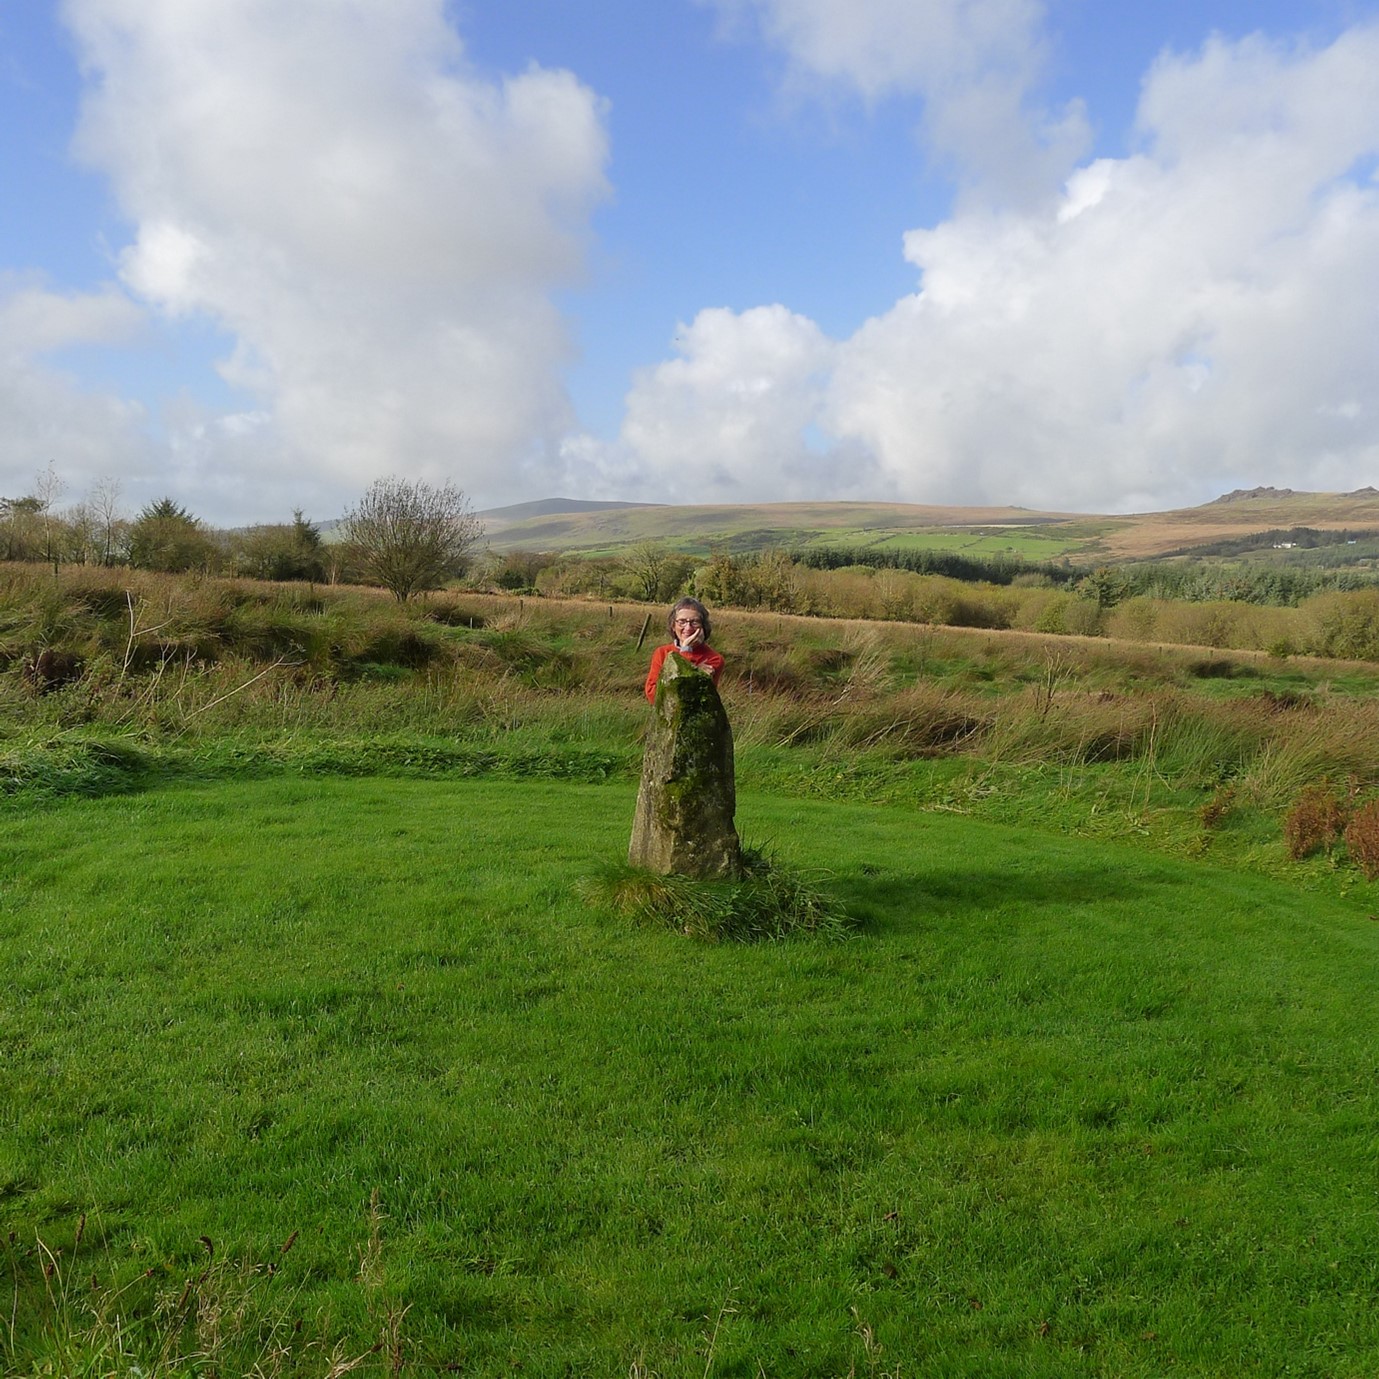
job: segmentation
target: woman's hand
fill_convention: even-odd
[[[703,623],[687,609],[684,615],[675,617],[673,624],[677,647],[682,652],[687,652],[704,641]]]

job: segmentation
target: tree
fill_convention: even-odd
[[[87,505],[98,523],[100,535],[100,547],[99,564],[108,565],[114,564],[118,548],[127,534],[128,522],[120,513],[121,481],[117,478],[107,477],[98,481],[93,487],[87,500]]]
[[[749,568],[748,581],[758,604],[764,604],[773,611],[791,613],[798,611],[800,596],[800,581],[795,562],[787,552],[779,548],[770,547],[761,551]]]
[[[620,568],[630,577],[634,595],[650,603],[656,600],[670,561],[670,552],[662,545],[653,541],[642,541],[628,548],[619,559]]]
[[[491,582],[496,588],[512,591],[530,590],[535,588],[538,577],[543,570],[555,564],[557,558],[547,553],[519,550],[508,553],[500,559],[495,559],[492,572]]]
[[[742,562],[729,553],[716,550],[707,562],[694,571],[693,593],[713,604],[740,605],[746,601],[746,577]]]
[[[164,572],[183,572],[209,566],[217,554],[216,543],[200,521],[169,498],[163,498],[145,507],[134,521],[129,532],[130,563],[135,567]]]
[[[65,538],[64,547],[67,560],[84,565],[93,562],[99,563],[101,547],[101,519],[88,502],[82,501],[69,508],[65,515]]]
[[[326,568],[322,550],[322,538],[317,526],[304,517],[301,510],[296,509],[292,524],[266,524],[250,528],[239,537],[234,555],[234,566],[243,573],[266,580],[283,581],[299,580],[314,582],[326,578]]]
[[[469,551],[483,535],[483,523],[472,513],[464,493],[449,483],[437,487],[423,482],[391,477],[375,481],[355,508],[346,513],[341,525],[363,577],[388,589],[399,602],[406,602],[414,592],[439,586],[447,578],[464,572]]]
[[[619,568],[627,576],[634,596],[649,602],[671,597],[684,588],[695,564],[693,560],[654,541],[642,541],[626,549],[618,559]]]
[[[61,522],[55,510],[56,504],[66,487],[50,463],[45,471],[37,477],[35,493],[42,518],[44,554],[45,560],[51,563],[56,576],[59,567],[62,539]]]
[[[42,500],[34,495],[10,499],[0,498],[0,560],[15,561],[38,559],[42,551]]]
[[[1120,602],[1127,592],[1127,578],[1123,573],[1107,566],[1101,566],[1082,579],[1076,587],[1081,596],[1095,602],[1099,610],[1107,610]]]

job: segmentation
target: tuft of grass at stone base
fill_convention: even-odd
[[[708,881],[677,875],[663,875],[624,865],[583,880],[576,888],[585,902],[647,924],[661,926],[694,938],[709,941],[775,941],[800,934],[836,940],[851,936],[859,927],[839,901],[829,894],[818,879],[783,864],[760,849],[744,847],[742,857],[744,872],[742,878]]]

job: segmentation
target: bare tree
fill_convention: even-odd
[[[106,477],[97,481],[88,495],[87,502],[99,526],[101,550],[100,563],[108,566],[114,562],[117,539],[120,528],[127,525],[120,511],[121,481],[116,477]]]
[[[36,479],[34,495],[38,501],[43,524],[44,558],[52,563],[55,575],[59,569],[61,537],[61,521],[55,509],[57,501],[65,490],[67,484],[58,476],[51,462]]]
[[[65,514],[65,549],[68,560],[84,565],[99,559],[100,545],[100,519],[87,500],[72,505]]]
[[[375,481],[355,508],[346,513],[341,524],[345,540],[350,544],[362,575],[389,590],[400,603],[417,591],[439,586],[446,578],[463,572],[469,550],[483,535],[483,523],[474,515],[463,492],[448,483],[436,487],[424,482],[392,477]]]

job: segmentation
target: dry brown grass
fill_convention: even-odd
[[[1358,693],[1354,666],[1342,693],[1326,685],[1339,664],[1290,657],[1285,689],[1270,683],[1281,664],[1263,652],[1157,645],[1025,630],[982,629],[717,609],[714,641],[729,659],[722,686],[743,749],[815,747],[842,761],[871,751],[890,761],[958,755],[1016,766],[1071,766],[1130,761],[1144,777],[1211,792],[1229,784],[1240,807],[1282,811],[1316,780],[1373,779],[1379,759],[1379,702]],[[9,718],[59,727],[109,726],[207,737],[220,730],[346,734],[361,731],[510,731],[541,723],[554,741],[615,731],[619,741],[633,740],[646,662],[660,635],[665,606],[448,591],[400,606],[378,591],[139,576],[126,571],[67,571],[53,597],[32,593],[52,572],[0,570],[7,592],[33,603],[27,627],[15,630],[15,648],[29,655],[31,636],[77,617],[72,607],[104,604],[104,620],[86,612],[81,634],[92,646],[86,680],[62,693],[11,708]],[[1046,590],[1019,589],[1014,597],[1046,596]],[[18,663],[4,673],[19,684]]]
[[[1372,801],[1358,808],[1344,829],[1344,839],[1349,857],[1364,873],[1368,880],[1379,878],[1379,801]]]
[[[1300,860],[1321,851],[1330,851],[1345,829],[1346,817],[1344,806],[1333,790],[1325,786],[1315,785],[1304,790],[1285,816],[1283,825],[1285,844],[1291,859]]]
[[[1322,530],[1337,530],[1379,526],[1379,499],[1342,494],[1302,493],[1285,496],[1250,498],[1161,513],[1140,514],[1118,520],[1116,528],[1100,540],[1100,550],[1111,559],[1151,559],[1173,550],[1270,530],[1306,526]]]

